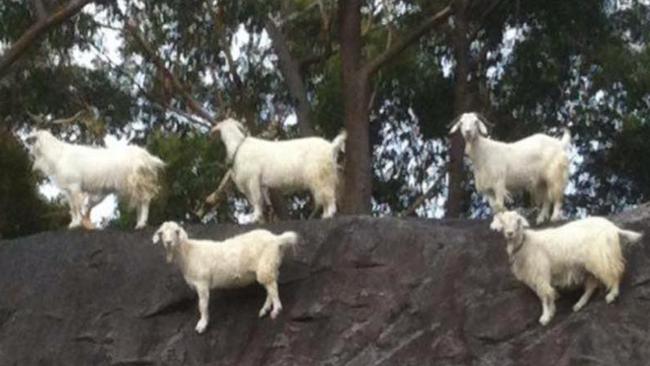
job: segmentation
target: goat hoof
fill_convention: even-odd
[[[274,308],[270,315],[271,319],[276,319],[280,312],[281,308],[276,308],[275,310]]]
[[[196,326],[195,329],[195,330],[198,334],[202,334],[205,330],[207,326],[207,322],[199,321]]]
[[[611,293],[607,295],[605,299],[607,304],[610,304],[616,299],[617,295],[615,294],[611,294]]]
[[[543,326],[546,326],[550,321],[550,317],[544,317],[544,316],[539,319],[539,323]]]
[[[572,307],[573,312],[577,312],[581,310],[582,309],[582,305],[579,305],[577,304],[573,306],[573,309]]]
[[[135,227],[136,230],[142,229],[146,227],[146,224],[137,224]]]
[[[262,318],[267,315],[268,311],[267,309],[261,309],[258,315],[259,318]]]

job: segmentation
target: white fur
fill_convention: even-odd
[[[499,142],[486,137],[487,129],[476,113],[465,113],[459,117],[458,122],[453,125],[450,131],[452,133],[459,129],[465,141],[465,151],[471,161],[477,190],[487,196],[490,205],[494,212],[505,211],[504,200],[510,197],[510,192],[523,191],[530,192],[536,204],[542,206],[537,219],[538,224],[546,220],[553,206],[551,221],[555,221],[561,218],[564,191],[568,182],[569,170],[569,162],[566,150],[570,143],[570,134],[566,129],[561,141],[544,134],[536,134],[512,143]]]
[[[129,204],[136,207],[138,212],[137,229],[146,226],[150,201],[158,193],[158,174],[165,163],[142,148],[133,145],[108,148],[77,145],[59,140],[48,131],[39,130],[28,136],[26,140],[34,160],[34,168],[49,176],[63,191],[69,203],[72,220],[69,227],[75,227],[81,225],[84,214],[85,200],[89,199],[89,210],[108,194],[115,193],[128,200]]]
[[[507,249],[512,271],[516,278],[523,282],[535,292],[540,299],[543,309],[539,322],[545,326],[555,314],[555,300],[558,296],[555,287],[566,288],[584,285],[585,292],[572,309],[578,312],[587,302],[600,283],[607,288],[606,302],[611,303],[619,295],[619,285],[624,272],[625,264],[620,245],[621,240],[632,243],[639,241],[643,237],[641,233],[621,229],[607,219],[600,217],[592,217],[574,221],[559,227],[540,230],[526,229],[529,225],[525,218],[512,210],[495,215],[492,227],[503,233],[507,243]]]
[[[152,237],[155,244],[161,241],[164,245],[168,262],[174,261],[180,268],[185,280],[198,293],[200,318],[195,328],[198,333],[202,333],[208,324],[209,316],[209,301],[210,289],[242,287],[257,282],[266,288],[267,296],[265,302],[259,313],[260,318],[264,316],[271,310],[270,317],[275,320],[282,308],[278,292],[277,281],[284,250],[287,246],[297,244],[298,235],[290,230],[278,236],[266,230],[256,229],[221,242],[189,239],[183,228],[174,222],[165,222]]]
[[[277,189],[286,194],[307,189],[313,196],[316,209],[323,207],[323,218],[332,217],[336,212],[336,190],[338,181],[337,158],[339,152],[343,151],[346,135],[344,131],[331,142],[318,137],[301,138],[284,141],[271,141],[245,136],[242,125],[234,119],[227,119],[217,124],[212,130],[212,133],[219,133],[227,151],[227,159],[232,162],[233,180],[238,188],[247,198],[254,209],[254,221],[262,221],[264,202],[267,201],[268,189]]]

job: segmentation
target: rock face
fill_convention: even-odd
[[[413,219],[346,217],[332,220],[281,223],[267,227],[276,233],[289,229],[299,232],[305,240],[295,253],[288,252],[281,273],[280,295],[285,309],[275,321],[256,317],[266,295],[260,286],[211,293],[210,324],[202,336],[193,331],[198,317],[196,295],[187,287],[176,268],[165,263],[162,247],[151,245],[152,229],[136,232],[91,232],[73,231],[44,233],[16,240],[0,242],[0,365],[479,365],[648,365],[650,361],[650,246],[647,239],[624,251],[629,263],[618,301],[607,306],[601,290],[580,313],[570,311],[580,292],[566,292],[558,302],[558,313],[546,328],[536,323],[542,309],[533,293],[514,279],[508,268],[504,242],[498,234],[489,231],[486,221],[434,221]],[[191,237],[220,239],[251,229],[251,226],[214,225],[187,227]],[[650,232],[650,220],[630,220],[639,215],[629,214],[621,219],[625,227]]]

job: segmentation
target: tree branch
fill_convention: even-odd
[[[202,107],[200,103],[189,94],[187,86],[186,88],[178,77],[171,72],[165,65],[163,60],[159,57],[148,42],[144,40],[137,27],[136,23],[132,20],[128,20],[126,23],[126,29],[136,41],[142,49],[149,60],[156,65],[157,68],[162,71],[165,76],[171,83],[173,88],[184,100],[192,111],[203,118],[209,121],[214,121],[214,116]]]
[[[447,6],[415,27],[410,33],[394,41],[390,48],[386,50],[375,58],[367,63],[363,68],[366,75],[371,76],[378,71],[379,68],[399,54],[406,48],[415,42],[435,26],[448,18],[451,14],[451,6],[447,4]]]
[[[86,5],[95,0],[72,0],[63,7],[56,11],[51,15],[46,18],[39,20],[35,23],[4,53],[0,59],[0,80],[4,77],[12,64],[16,62],[35,42],[38,38],[44,34],[50,29],[62,23],[66,20],[77,14]]]
[[[218,33],[219,42],[223,52],[224,52],[229,70],[229,72],[238,91],[241,91],[243,87],[243,83],[240,77],[237,72],[236,67],[234,60],[230,51],[229,45],[226,38],[226,34],[223,30],[223,9],[219,7],[211,12],[213,23],[215,28],[214,31]]]
[[[307,98],[307,93],[303,78],[300,72],[300,66],[292,56],[288,47],[286,39],[274,20],[270,16],[266,21],[265,27],[272,42],[272,45],[279,59],[280,68],[288,87],[290,95],[295,102],[298,126],[301,136],[309,136],[314,135],[314,129],[310,117],[311,111],[311,107]]]
[[[428,199],[432,198],[438,191],[437,189],[442,177],[445,177],[445,174],[440,174],[440,175],[427,191],[420,196],[407,208],[398,214],[400,217],[404,217],[413,215],[418,207],[419,207]]]
[[[482,28],[485,21],[489,15],[497,6],[502,1],[500,0],[496,0],[492,2],[481,16],[481,17],[478,21],[475,29],[470,32],[469,38],[470,42],[475,39]]]
[[[32,3],[37,16],[39,20],[40,21],[45,20],[47,17],[47,12],[43,3],[42,0],[32,0]]]

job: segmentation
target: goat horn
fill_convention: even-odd
[[[56,124],[65,124],[70,123],[76,120],[86,111],[83,110],[81,110],[71,117],[60,119],[53,120],[49,123]]]
[[[42,115],[36,115],[28,111],[26,111],[27,115],[38,125],[40,125],[44,124],[44,119]]]

